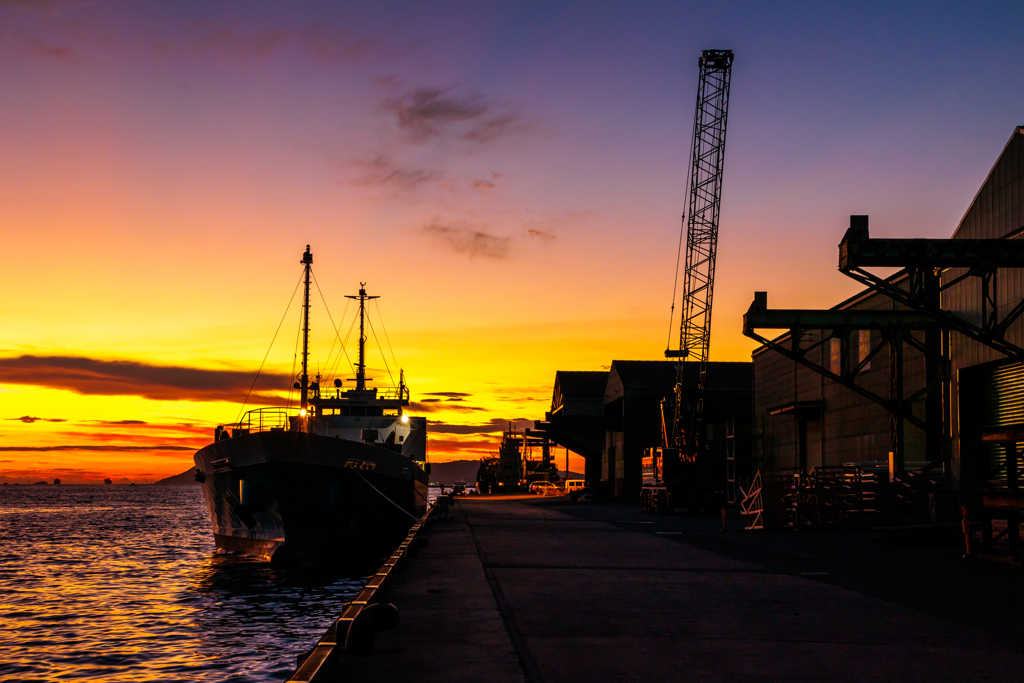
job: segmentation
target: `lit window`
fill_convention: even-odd
[[[858,363],[863,362],[871,353],[871,330],[859,330],[858,333]],[[870,370],[870,360],[864,364],[862,370]]]
[[[842,344],[840,338],[832,338],[830,341],[830,370],[833,374],[840,375],[842,371],[842,365],[841,361],[842,357]]]

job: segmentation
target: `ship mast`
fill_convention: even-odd
[[[358,357],[356,380],[356,391],[365,391],[365,344],[367,340],[365,333],[365,301],[378,298],[380,296],[367,296],[365,289],[365,282],[361,282],[358,296],[345,295],[348,298],[359,301],[360,328],[359,338]]]
[[[308,354],[310,294],[310,280],[312,257],[308,244],[300,262],[304,264],[304,279],[303,328],[302,369],[300,380],[300,407],[302,416],[307,415],[308,405]]]

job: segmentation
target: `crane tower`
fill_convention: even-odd
[[[689,208],[686,220],[687,230],[682,313],[679,351],[667,351],[665,355],[680,357],[677,374],[674,417],[671,437],[665,445],[680,449],[680,456],[685,459],[695,457],[700,447],[704,393],[710,341],[712,305],[722,186],[726,131],[733,52],[728,50],[704,50],[699,62],[700,72],[692,144],[692,156],[689,183]],[[699,363],[696,391],[684,382],[682,358]]]
[[[679,358],[673,400],[662,405],[663,447],[652,449],[644,460],[644,484],[641,495],[644,510],[673,508],[679,505],[692,505],[712,490],[702,458],[704,445],[702,436],[705,388],[710,341],[711,320],[727,120],[733,52],[729,50],[704,50],[699,61],[699,77],[688,183],[689,206],[684,221],[686,233],[686,250],[679,344],[679,348],[666,350],[666,357]],[[696,376],[683,372],[687,364],[696,364]],[[673,406],[671,423],[666,413]]]

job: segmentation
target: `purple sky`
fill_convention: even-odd
[[[313,245],[320,284],[330,296],[351,293],[359,280],[381,295],[393,342],[421,391],[468,391],[485,406],[477,422],[542,416],[555,369],[595,369],[615,358],[658,358],[665,344],[700,52],[707,47],[735,51],[712,339],[712,360],[746,360],[753,345],[740,335],[740,318],[757,290],[768,290],[772,307],[828,307],[858,290],[836,270],[838,246],[850,214],[869,214],[874,236],[950,236],[1015,126],[1024,123],[1024,52],[1018,44],[1024,9],[1019,3],[940,4],[846,3],[479,3],[378,3],[0,2],[0,288],[0,347],[7,353],[214,368],[258,366],[297,275],[294,262],[307,242]],[[267,362],[279,373],[290,372],[291,341]],[[74,408],[101,421],[137,417],[91,407]],[[509,388],[488,398],[484,383]]]

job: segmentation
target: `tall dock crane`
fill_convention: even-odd
[[[666,357],[679,358],[673,401],[662,406],[663,444],[661,449],[652,449],[644,460],[644,482],[642,497],[644,509],[670,509],[679,505],[693,505],[712,488],[702,429],[711,326],[711,320],[731,73],[734,56],[732,50],[704,50],[699,61],[699,80],[693,132],[688,214],[685,219],[686,233],[686,254],[679,348],[666,350]],[[666,413],[669,408],[673,414],[670,425]]]

